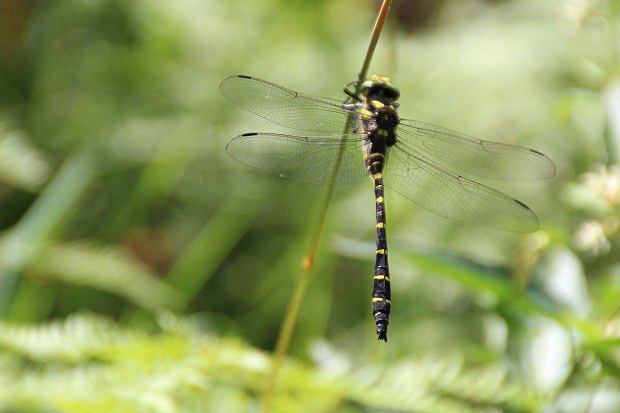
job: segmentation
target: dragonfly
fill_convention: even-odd
[[[484,225],[511,232],[533,232],[539,228],[538,218],[527,205],[501,192],[466,177],[475,176],[485,179],[516,179],[525,180],[549,178],[555,175],[556,169],[552,160],[539,151],[525,147],[482,140],[428,123],[399,117],[398,111],[400,91],[387,77],[374,75],[362,83],[358,93],[350,89],[353,82],[343,88],[348,98],[341,100],[328,98],[297,92],[267,81],[246,75],[234,75],[223,80],[220,85],[221,92],[235,104],[278,125],[308,133],[301,135],[260,132],[245,133],[235,137],[227,144],[226,151],[234,159],[246,165],[275,174],[280,177],[307,183],[334,184],[353,183],[369,177],[374,184],[376,219],[376,249],[373,281],[372,308],[378,340],[386,341],[391,307],[391,281],[388,260],[384,185],[424,208],[446,218],[466,223]],[[345,124],[351,116],[353,128],[346,134]]]

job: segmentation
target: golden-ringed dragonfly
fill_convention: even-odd
[[[372,304],[378,339],[386,341],[391,304],[390,275],[388,263],[384,185],[432,212],[447,218],[467,223],[484,225],[512,232],[532,232],[539,228],[538,219],[532,210],[523,203],[503,193],[462,176],[471,175],[491,179],[540,179],[555,175],[555,166],[547,156],[533,149],[476,139],[460,133],[426,123],[399,117],[397,111],[400,92],[386,77],[374,76],[364,82],[358,95],[344,87],[349,99],[342,101],[300,93],[266,81],[245,75],[235,75],[222,80],[220,88],[224,95],[235,104],[276,124],[301,131],[318,132],[326,136],[300,136],[271,133],[247,133],[234,137],[226,147],[227,153],[239,162],[292,180],[310,183],[351,183],[370,177],[374,184],[376,211],[376,255]],[[350,134],[342,135],[349,114],[354,114],[354,129]]]

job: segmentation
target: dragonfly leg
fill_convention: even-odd
[[[348,110],[355,110],[363,107],[363,104],[359,103],[343,103],[342,106],[343,109]]]
[[[357,79],[346,84],[343,88],[343,92],[349,96],[352,99],[357,102],[362,102],[362,99],[356,94],[354,90],[351,90],[351,86],[355,84],[357,81]]]

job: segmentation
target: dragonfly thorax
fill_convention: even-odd
[[[374,75],[362,84],[361,90],[362,104],[363,106],[360,119],[362,124],[362,128],[371,142],[376,145],[393,146],[396,142],[396,127],[400,121],[397,112],[398,105],[396,102],[400,95],[399,91],[395,86],[391,84],[389,78]]]

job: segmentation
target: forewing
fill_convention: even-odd
[[[489,179],[538,179],[551,177],[555,175],[556,169],[554,163],[544,154],[529,148],[476,139],[461,133],[423,122],[406,119],[402,119],[397,129],[398,141],[397,146],[402,147],[406,152],[418,155],[421,158],[427,158],[434,162],[451,169],[457,169],[462,172]]]
[[[366,175],[361,146],[361,140],[354,134],[338,136],[306,137],[268,133],[247,133],[233,138],[226,147],[227,153],[236,160],[249,166],[273,173],[281,177],[297,181],[311,183],[352,183],[363,179]],[[334,166],[338,163],[340,151],[342,154],[336,176],[333,175]]]
[[[243,75],[229,76],[221,82],[220,87],[223,94],[235,104],[268,120],[279,125],[294,129],[312,131],[342,133],[349,113],[341,107],[342,102],[332,99],[319,97],[303,94],[263,80]]]
[[[421,206],[444,217],[458,221],[475,224],[479,224],[514,232],[533,232],[539,227],[538,219],[531,209],[519,201],[491,188],[440,168],[417,156],[393,149],[389,155],[385,182],[386,186],[392,189]]]

